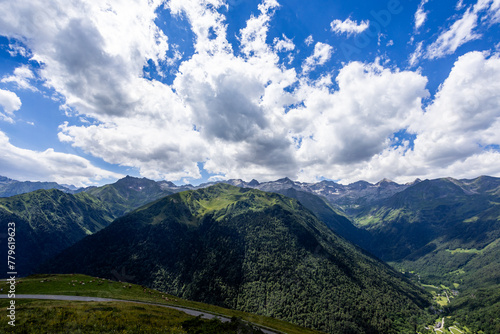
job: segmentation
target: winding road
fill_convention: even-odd
[[[128,300],[115,299],[95,297],[79,296],[55,295],[20,294],[16,294],[15,299],[27,299],[50,300],[76,301],[91,302],[126,302],[149,305],[159,306],[177,310],[188,314],[196,317],[200,316],[205,319],[218,319],[223,322],[228,322],[232,320],[229,318],[209,313],[186,308],[168,305]],[[269,329],[260,325],[252,323],[252,325],[257,327],[265,333],[268,334],[280,334],[281,332],[276,331],[272,331]],[[5,294],[1,294],[0,299],[11,299]]]

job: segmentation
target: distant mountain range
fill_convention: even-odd
[[[21,194],[27,193],[38,190],[57,189],[69,193],[75,193],[84,188],[77,188],[71,185],[61,185],[55,182],[43,182],[21,181],[13,180],[4,176],[0,176],[0,197],[8,197]]]
[[[149,188],[154,187],[169,194],[189,190],[194,190],[203,188],[220,183],[224,183],[239,187],[252,188],[270,192],[275,192],[292,188],[301,191],[308,192],[325,197],[331,202],[346,209],[361,204],[371,203],[380,199],[392,196],[394,194],[401,191],[414,184],[421,181],[418,179],[411,183],[403,184],[398,184],[389,180],[385,179],[375,184],[372,184],[365,181],[360,181],[347,185],[338,184],[332,181],[323,181],[316,183],[309,183],[295,182],[287,178],[280,179],[275,181],[260,183],[256,180],[248,182],[239,179],[223,180],[225,181],[204,183],[197,186],[189,185],[178,186],[171,182],[167,181],[154,181],[143,178],[137,178],[128,176],[123,179],[118,181],[118,187],[121,183],[132,182],[136,182],[138,187],[145,187]],[[71,185],[60,185],[54,182],[44,182],[18,181],[10,179],[6,177],[0,176],[0,197],[8,197],[41,189],[57,189],[69,193],[77,193],[83,191],[91,191],[94,189],[101,189],[102,187],[77,188]],[[157,186],[152,186],[154,182]]]

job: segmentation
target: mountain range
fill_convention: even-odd
[[[309,212],[335,235],[336,244],[350,245],[362,253],[370,253],[404,273],[416,283],[452,287],[457,293],[444,310],[474,330],[500,331],[500,191],[500,178],[483,176],[470,180],[444,178],[432,180],[419,180],[406,184],[398,184],[389,180],[383,180],[375,184],[361,181],[348,185],[343,185],[330,181],[314,183],[299,183],[286,178],[270,182],[231,180],[220,182],[227,185],[281,194],[297,200],[305,211]],[[143,231],[133,230],[136,223],[140,221],[144,229],[155,229],[157,224],[148,220],[151,215],[151,205],[173,194],[195,193],[210,189],[215,183],[179,186],[170,182],[126,177],[113,184],[82,189],[58,186],[61,190],[42,190],[6,198],[0,198],[0,222],[15,220],[26,239],[26,255],[23,266],[24,273],[32,273],[36,266],[80,240],[87,245],[98,234],[83,238],[100,230],[107,236],[112,225],[106,228],[115,219],[131,233],[145,235]],[[197,291],[196,284],[208,284],[220,297],[225,288],[213,282],[188,282],[181,279],[198,273],[191,268],[182,275],[159,270],[155,261],[151,261],[145,270],[149,272],[155,269],[157,279],[140,278],[149,284],[161,288],[158,284],[172,279],[178,284],[191,287],[186,290],[176,287],[176,293],[192,298],[196,293],[189,295],[189,291]],[[19,191],[32,187],[49,185],[35,182],[26,183],[0,177],[0,192],[5,185],[16,184]],[[123,269],[113,261],[113,268],[93,264],[89,266],[106,272]],[[211,215],[190,209],[191,215],[212,221]],[[228,216],[232,222],[242,216],[231,211]],[[369,330],[366,324],[356,323],[353,328]],[[225,306],[230,297],[212,301]],[[153,215],[159,225],[165,226],[161,216]],[[288,245],[293,240],[274,237]],[[199,263],[202,267],[211,262],[205,259]],[[207,253],[206,247],[196,250],[201,254]],[[263,314],[267,314],[266,308],[255,308]],[[188,220],[189,214],[176,212]],[[141,278],[139,273],[129,274],[128,269],[126,274]],[[259,204],[245,201],[252,208]],[[202,245],[214,245],[200,239]],[[187,207],[195,205],[196,201],[188,202]],[[151,249],[142,251],[150,254],[156,246]],[[320,235],[325,234],[323,228],[318,230]],[[156,240],[154,245],[161,245],[162,241]],[[231,240],[232,233],[223,240]],[[210,274],[217,274],[212,267]],[[52,241],[47,245],[48,235]],[[105,244],[114,240],[112,236]]]
[[[219,184],[207,188],[177,193],[144,206],[116,220],[108,227],[68,248],[41,268],[42,272],[72,273],[77,272],[103,277],[112,277],[112,271],[124,271],[132,282],[139,283],[185,298],[285,320],[296,324],[331,333],[394,333],[411,330],[416,324],[408,319],[422,315],[421,309],[429,305],[429,296],[385,264],[335,234],[298,201],[278,194]]]

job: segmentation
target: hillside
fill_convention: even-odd
[[[74,195],[68,194],[58,190],[42,190],[6,198],[0,198],[0,221],[5,232],[9,222],[14,222],[16,226],[16,266],[18,274],[22,276],[29,274],[38,265],[86,236],[106,227],[113,219],[107,207],[95,198],[85,193]],[[7,255],[7,239],[1,238],[0,242],[1,248]]]
[[[446,245],[447,249],[453,250],[458,248],[469,249],[482,249],[490,244],[500,237],[500,228],[498,221],[500,214],[500,179],[484,178],[471,181],[461,181],[449,179],[426,180],[372,206],[368,206],[354,218],[355,223],[369,231],[373,236],[373,242],[368,248],[383,259],[390,261],[415,260],[439,249]],[[381,240],[392,240],[393,242],[383,244]]]
[[[19,318],[16,324],[17,332],[44,333],[80,332],[85,333],[109,333],[115,331],[132,334],[143,333],[166,333],[179,334],[184,333],[243,334],[251,326],[242,326],[242,320],[249,323],[253,327],[268,329],[273,333],[302,334],[321,334],[319,332],[276,319],[182,299],[153,289],[147,289],[143,286],[117,281],[124,278],[118,276],[113,279],[105,279],[76,274],[60,275],[50,275],[42,274],[19,279],[16,291],[18,298],[16,305],[23,316]],[[79,302],[21,299],[19,295],[43,295],[109,298],[115,301],[99,301],[100,307],[95,307],[93,302]],[[196,321],[200,328],[193,328],[194,319],[182,311],[175,316],[164,307],[172,307],[178,310],[192,310],[192,316],[203,314],[202,319],[208,319],[212,315],[231,320],[230,325],[238,324],[238,329],[221,326],[214,320],[200,322]],[[12,328],[7,324],[8,318],[0,320],[0,333],[6,332],[5,328]],[[131,304],[132,312],[125,311],[119,305]],[[186,327],[178,321],[183,318],[191,318]],[[160,316],[153,309],[160,305],[164,311]],[[0,299],[0,306],[9,304],[9,299]],[[127,301],[136,301],[142,304],[132,304]],[[64,319],[72,318],[69,325]]]
[[[114,217],[118,217],[141,206],[173,193],[165,187],[162,187],[163,183],[143,178],[142,179],[128,176],[124,178],[117,181],[117,182],[100,187],[95,187],[86,189],[85,192],[97,198],[108,205]]]
[[[370,232],[373,236],[372,242],[364,246],[382,259],[390,261],[394,267],[417,274],[422,283],[450,287],[455,294],[448,305],[448,313],[471,328],[476,331],[494,332],[500,330],[500,266],[500,179],[484,176],[471,180],[457,180],[449,178],[424,181],[370,207],[366,207],[355,219],[356,223]]]
[[[128,279],[181,297],[273,317],[331,333],[395,333],[415,328],[422,308],[429,305],[427,295],[387,266],[336,235],[297,201],[280,195],[220,184],[209,188],[178,193],[156,201],[118,219],[107,228],[84,239],[61,254],[41,268],[42,272],[78,272],[101,277],[110,277],[113,272],[124,272]]]
[[[334,232],[355,244],[362,246],[368,244],[370,237],[370,233],[364,229],[356,227],[343,213],[339,211],[323,197],[309,192],[297,190],[294,188],[289,188],[287,189],[278,189],[276,192],[291,198],[297,199],[301,204],[312,212],[317,218],[323,222]]]

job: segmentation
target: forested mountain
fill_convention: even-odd
[[[7,224],[11,222],[15,223],[16,257],[16,268],[19,275],[23,276],[32,272],[32,270],[43,262],[86,236],[106,227],[114,218],[104,204],[95,198],[85,193],[74,195],[68,194],[53,188],[52,190],[39,190],[29,193],[6,198],[0,198],[0,220],[6,234]],[[0,238],[1,249],[7,254],[7,238]]]
[[[472,180],[457,180],[450,178],[420,181],[402,185],[386,180],[373,184],[361,181],[348,185],[342,185],[329,181],[314,183],[295,182],[287,178],[263,183],[256,181],[229,180],[224,183],[246,188],[261,189],[282,194],[296,199],[332,230],[350,241],[371,252],[400,270],[413,272],[420,277],[422,283],[455,287],[458,293],[448,306],[449,313],[466,322],[476,330],[495,330],[500,327],[500,317],[491,315],[500,313],[500,178],[483,176]],[[177,186],[170,182],[126,177],[113,184],[78,190],[83,192],[75,196],[57,191],[41,191],[8,198],[0,199],[0,221],[5,224],[9,221],[18,222],[23,254],[20,272],[27,273],[42,261],[87,235],[97,231],[114,219],[143,205],[162,198],[167,195],[189,189],[202,189],[214,184]],[[20,192],[26,191],[32,187],[56,187],[72,193],[76,189],[54,183],[22,182],[0,177],[0,192],[10,189]]]
[[[110,277],[113,271],[123,272],[129,280],[160,289],[179,296],[282,319],[331,333],[395,333],[414,331],[423,308],[429,305],[428,296],[385,264],[361,251],[355,246],[335,234],[299,202],[281,195],[219,184],[208,188],[174,194],[144,206],[118,219],[105,229],[78,242],[41,268],[42,272],[80,272],[102,277]]]
[[[128,176],[117,181],[117,182],[100,187],[89,188],[84,191],[94,196],[108,205],[114,217],[118,217],[141,206],[173,193],[168,187],[170,184],[158,182],[144,178],[137,178]]]
[[[449,307],[452,314],[476,331],[500,332],[500,252],[500,179],[484,176],[473,180],[457,180],[449,178],[433,180],[426,180],[372,206],[365,207],[354,219],[357,224],[363,227],[371,233],[373,241],[363,246],[383,259],[391,262],[392,265],[403,270],[417,272],[423,283],[453,287],[457,292],[459,297],[453,298]]]
[[[404,259],[415,260],[446,245],[450,249],[462,248],[467,249],[475,248],[482,249],[500,237],[500,228],[498,221],[500,210],[500,179],[482,177],[472,181],[448,179],[426,180],[374,205],[365,207],[360,213],[353,217],[355,223],[371,232],[374,239],[369,249],[384,260],[397,261]],[[388,239],[394,241],[383,245],[381,241]]]
[[[361,228],[356,227],[343,213],[339,211],[323,197],[308,192],[297,190],[293,188],[286,189],[280,189],[275,192],[296,199],[309,210],[319,219],[325,223],[331,230],[357,245],[366,245],[370,242],[371,236],[369,232]]]

